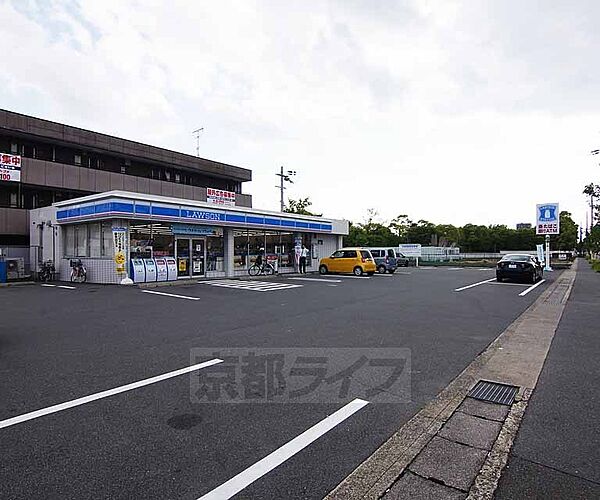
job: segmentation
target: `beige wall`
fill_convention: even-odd
[[[8,234],[29,235],[29,221],[28,210],[24,209],[6,208],[0,208],[0,234]]]
[[[122,190],[140,193],[189,199],[199,201],[206,201],[206,188],[179,184],[116,173],[28,158],[23,158],[22,171],[22,183],[69,189],[77,191],[91,192],[96,193],[113,190]],[[252,207],[252,195],[238,194],[236,198],[236,205],[246,207]]]

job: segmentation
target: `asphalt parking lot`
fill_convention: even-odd
[[[0,497],[5,498],[206,498],[223,498],[237,493],[237,498],[322,498],[469,364],[495,338],[536,299],[540,292],[560,274],[555,272],[536,285],[496,283],[493,269],[409,268],[395,274],[360,278],[316,275],[232,280],[201,280],[197,283],[148,289],[93,285],[26,286],[1,289],[0,296],[4,319],[0,328],[0,369],[2,376],[0,430],[2,443]],[[404,350],[409,353],[409,397],[400,398],[391,390],[381,403],[364,397],[365,380],[353,385],[341,399],[319,394],[319,387],[304,401],[217,403],[194,400],[192,388],[205,368],[177,374],[193,363],[195,350],[212,348],[270,350],[357,349]],[[55,407],[77,399],[77,404]],[[97,399],[78,400],[95,394]],[[26,415],[42,408],[41,414]]]

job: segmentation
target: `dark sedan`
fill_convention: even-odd
[[[525,280],[529,282],[534,283],[543,277],[543,269],[540,263],[536,257],[526,254],[507,254],[497,263],[496,274],[497,281],[503,281],[504,279],[521,280]]]

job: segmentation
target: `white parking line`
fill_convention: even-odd
[[[200,300],[200,298],[175,294],[171,294],[169,293],[156,291],[146,290],[142,290],[142,293],[146,293],[177,298],[191,300]]]
[[[58,412],[121,393],[142,387],[194,371],[223,362],[221,359],[216,358],[205,362],[153,377],[101,392],[52,406],[0,421],[0,429],[8,427],[44,416],[50,414]]]
[[[231,498],[252,483],[283,463],[368,404],[370,402],[359,399],[355,399],[346,405],[262,459],[232,478],[206,494],[199,498],[199,500],[223,500]]]
[[[77,288],[73,286],[61,285],[57,285],[58,288],[73,290]]]
[[[290,280],[311,281],[319,282],[334,283],[338,283],[342,282],[341,280],[337,279],[331,279],[313,278],[293,277],[290,278]]]
[[[55,287],[58,285],[50,284],[44,284],[46,283],[40,285],[43,287]]]
[[[520,293],[519,296],[524,296],[528,294],[531,291],[547,280],[543,279],[531,286],[527,289]]]
[[[490,278],[490,279],[482,281],[472,284],[462,287],[455,289],[454,291],[458,292],[461,291],[474,287],[487,283],[491,282],[496,280],[496,278]]]

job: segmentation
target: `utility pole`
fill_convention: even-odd
[[[291,184],[293,184],[291,177],[296,175],[296,171],[290,170],[284,172],[284,168],[282,165],[280,168],[280,173],[274,175],[280,177],[280,185],[276,186],[280,191],[280,211],[283,212],[285,207],[284,198],[284,190],[287,188],[284,186],[284,182],[288,182]]]
[[[204,129],[204,127],[200,127],[202,128],[197,129],[192,132],[195,135],[196,139],[196,156],[199,157],[200,157],[199,151],[200,151],[199,143],[200,135],[200,131],[201,133]]]

